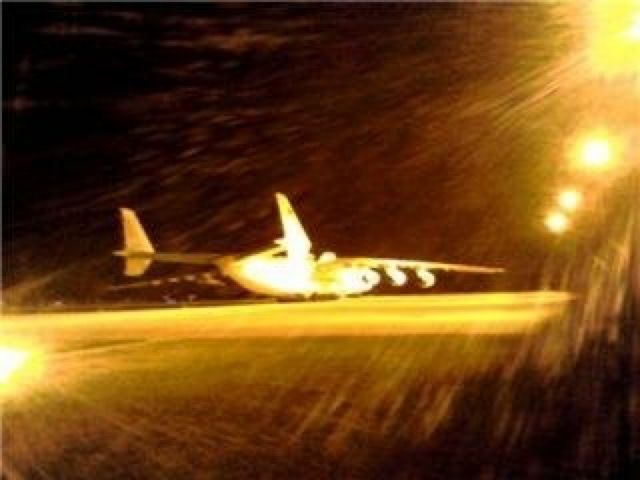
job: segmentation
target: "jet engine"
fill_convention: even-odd
[[[385,267],[385,272],[391,281],[393,286],[403,286],[407,281],[407,275],[403,271],[396,267]]]
[[[380,275],[374,270],[367,268],[346,268],[339,271],[338,275],[339,289],[345,294],[352,294],[365,292],[370,290],[378,284],[380,280]]]
[[[334,252],[326,251],[328,252],[323,252],[319,257],[317,261],[317,263],[322,264],[330,263],[336,260],[337,256]]]
[[[436,282],[436,278],[434,274],[426,269],[422,268],[416,270],[416,274],[422,283],[422,288],[430,288],[434,286]]]
[[[374,270],[370,269],[366,268],[368,269],[363,269],[362,274],[362,279],[367,285],[376,286],[380,281],[380,274]]]

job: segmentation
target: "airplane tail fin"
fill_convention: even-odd
[[[136,214],[133,210],[126,208],[120,208],[120,212],[122,221],[124,242],[124,250],[113,253],[125,257],[125,275],[130,276],[137,276],[141,275],[147,270],[151,263],[155,251],[144,230]]]
[[[294,258],[306,258],[311,250],[311,243],[306,233],[294,211],[289,201],[285,195],[281,193],[276,193],[276,199],[282,225],[284,236],[282,240],[276,241],[287,250],[287,256]]]

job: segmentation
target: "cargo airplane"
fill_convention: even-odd
[[[370,291],[379,283],[382,271],[394,286],[401,286],[407,282],[407,270],[413,271],[426,289],[435,285],[434,271],[446,271],[488,274],[499,273],[504,269],[476,266],[422,261],[359,257],[338,257],[334,252],[325,252],[316,257],[311,250],[311,243],[286,196],[276,192],[276,200],[283,231],[283,237],[274,241],[275,246],[264,250],[244,255],[223,255],[207,253],[167,253],[155,251],[134,211],[127,208],[120,209],[123,228],[124,250],[115,251],[113,255],[125,257],[125,275],[135,277],[143,274],[153,261],[186,264],[215,266],[222,276],[229,278],[247,290],[254,293],[283,298],[341,297],[360,294]],[[216,281],[208,281],[212,284],[222,284]]]

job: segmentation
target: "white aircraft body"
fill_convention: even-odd
[[[332,252],[325,252],[317,257],[311,251],[311,243],[285,195],[277,192],[276,199],[283,230],[283,238],[274,241],[277,246],[246,255],[227,255],[192,253],[163,253],[155,251],[134,211],[127,208],[120,208],[124,235],[124,249],[113,253],[125,258],[125,276],[140,276],[146,271],[152,261],[215,266],[223,276],[231,279],[249,291],[260,294],[278,297],[299,297],[306,298],[327,296],[336,297],[360,294],[370,291],[381,281],[380,272],[384,272],[393,286],[401,286],[407,282],[406,270],[413,270],[426,289],[435,284],[434,271],[449,271],[488,274],[503,272],[498,268],[420,261],[355,257],[338,257]],[[221,284],[213,280],[206,283]]]

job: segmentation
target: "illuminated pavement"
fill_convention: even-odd
[[[229,306],[168,308],[143,310],[3,315],[2,320],[2,333],[5,338],[27,339],[49,347],[60,348],[66,344],[105,338],[167,339],[184,338],[332,336],[398,335],[460,333],[473,334],[508,334],[527,331],[537,327],[546,321],[558,317],[570,300],[570,295],[560,292],[528,292],[524,293],[462,294],[444,295],[365,297],[315,302],[237,305]]]
[[[3,390],[3,457],[6,479],[273,478],[386,478],[475,479],[601,478],[597,473],[614,469],[616,424],[609,416],[618,406],[611,393],[616,378],[599,353],[576,360],[572,353],[573,336],[562,312],[571,303],[568,295],[556,292],[537,293],[368,297],[334,302],[270,304],[87,313],[5,315],[2,320],[4,346],[0,353],[18,368]],[[593,371],[602,372],[602,381],[594,388]]]

